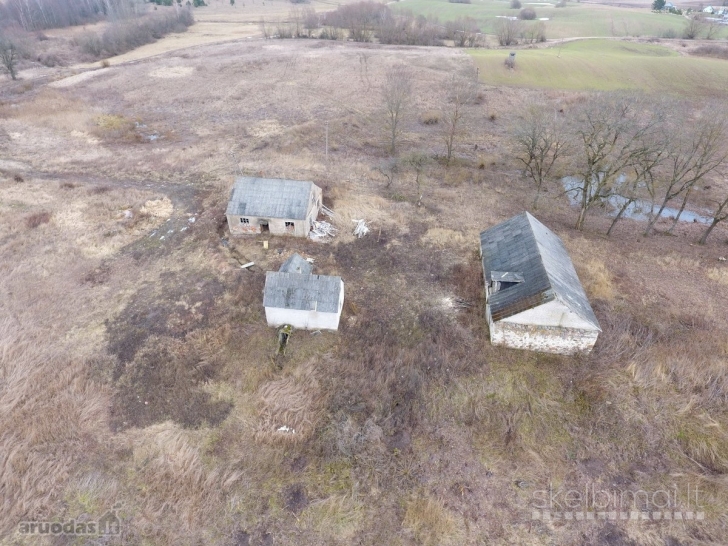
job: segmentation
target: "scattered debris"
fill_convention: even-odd
[[[334,237],[337,230],[333,225],[327,222],[323,221],[319,222],[315,221],[313,224],[313,227],[310,233],[310,238],[315,240],[327,237]]]
[[[292,428],[285,425],[283,425],[277,429],[277,432],[283,432],[295,434],[295,429]]]
[[[188,219],[189,224],[190,223],[194,223],[196,220],[196,218],[194,217],[192,217]]]
[[[472,303],[457,297],[444,297],[443,300],[443,304],[446,308],[459,309],[465,309],[470,308],[474,305]]]
[[[719,257],[718,260],[721,261],[726,261],[726,258],[724,257]]]
[[[367,222],[363,219],[359,220],[351,220],[357,224],[354,230],[354,235],[358,238],[360,238],[367,234],[370,230],[366,223]]]
[[[246,269],[255,265],[255,262],[248,262],[248,263],[241,265],[242,270],[243,269]]]
[[[324,205],[321,206],[321,211],[322,213],[330,218],[334,218],[335,216],[335,212]]]

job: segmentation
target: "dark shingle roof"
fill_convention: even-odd
[[[235,182],[227,208],[226,214],[267,218],[294,219],[305,219],[311,203],[311,195],[314,186],[313,182],[279,179],[269,179],[246,177],[238,177]]]
[[[342,286],[340,277],[336,276],[315,275],[283,272],[267,272],[264,293],[264,307],[270,307],[300,310],[313,310],[332,313],[338,312],[339,297]]]
[[[492,276],[495,271],[500,277],[505,272],[521,274],[524,282],[516,282],[489,296],[489,304],[493,320],[500,320],[554,300],[560,301],[580,317],[599,329],[599,325],[561,239],[529,213],[525,212],[480,233],[482,262],[486,285],[490,284],[491,280],[500,280]]]
[[[304,274],[311,274],[313,270],[313,265],[307,261],[297,253],[295,253],[283,263],[279,269],[279,272],[284,272]]]

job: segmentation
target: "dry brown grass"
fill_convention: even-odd
[[[574,214],[560,198],[544,199],[538,217],[563,236],[604,330],[589,357],[565,358],[492,348],[483,316],[482,272],[477,254],[477,232],[525,209],[533,198],[505,150],[512,113],[532,92],[485,89],[487,109],[474,104],[452,168],[433,162],[424,172],[422,205],[418,207],[413,172],[407,168],[389,189],[374,168],[384,157],[377,89],[388,66],[404,60],[416,71],[416,108],[407,119],[403,153],[443,154],[436,127],[420,124],[418,114],[442,105],[442,83],[469,60],[457,52],[314,42],[253,42],[186,50],[142,63],[111,67],[48,90],[45,86],[3,102],[1,147],[8,160],[0,160],[0,458],[0,527],[11,534],[21,518],[99,516],[115,502],[124,503],[122,543],[187,544],[274,543],[287,544],[603,544],[609,541],[725,543],[726,402],[726,294],[717,257],[726,254],[719,238],[702,249],[684,244],[692,226],[673,237],[634,240],[627,228],[608,241],[595,234],[610,219],[594,214],[594,232],[573,233]],[[233,171],[250,174],[315,180],[336,212],[339,236],[325,243],[274,237],[230,240],[224,225],[224,207]],[[530,521],[534,491],[551,483],[579,488],[595,483],[647,489],[700,483],[705,488],[707,521],[676,524],[548,524]],[[343,275],[347,302],[339,333],[295,332],[285,357],[275,359],[275,330],[266,327],[260,299],[266,270],[276,269],[293,250],[314,259],[318,272]],[[125,138],[136,119],[165,137],[144,143]],[[50,222],[28,230],[23,219],[41,210],[50,213]],[[353,218],[369,221],[373,231],[361,240],[352,237]],[[324,120],[330,120],[329,162],[323,153]],[[561,95],[547,99],[568,104],[589,98]],[[297,432],[282,438],[277,429],[285,424]],[[446,304],[457,298],[472,305],[462,309]],[[331,72],[346,85],[331,85]]]
[[[416,496],[407,503],[403,525],[412,531],[415,541],[419,544],[430,546],[452,544],[460,544],[462,540],[462,530],[458,528],[458,521],[454,514],[450,513],[441,501],[427,496]]]
[[[300,366],[289,376],[265,383],[259,388],[260,406],[260,416],[257,428],[256,438],[262,441],[272,441],[280,439],[291,441],[305,441],[315,430],[323,408],[324,395],[316,378],[317,373],[314,362]]]

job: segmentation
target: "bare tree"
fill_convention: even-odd
[[[461,122],[465,114],[465,109],[468,104],[472,102],[477,92],[477,77],[475,72],[469,72],[464,75],[453,74],[447,84],[447,90],[448,102],[443,114],[443,132],[442,137],[446,146],[446,158],[448,166],[450,163],[456,139],[462,131]]]
[[[409,166],[415,172],[415,183],[418,197],[417,206],[421,206],[423,197],[422,184],[422,176],[426,168],[430,162],[430,158],[426,155],[420,152],[416,152],[409,155],[404,161],[405,165]]]
[[[623,178],[618,179],[618,183],[615,185],[614,192],[621,200],[621,204],[606,234],[610,236],[615,226],[624,216],[629,207],[642,196],[644,191],[652,195],[656,184],[657,169],[665,159],[666,149],[661,138],[646,145],[644,149],[644,153],[637,156],[632,168],[631,177],[625,174]]]
[[[0,61],[10,76],[12,80],[16,80],[17,78],[16,68],[18,57],[17,49],[13,42],[0,35]]]
[[[714,18],[703,18],[703,25],[705,32],[705,39],[710,40],[714,39],[721,29],[722,25],[720,21]]]
[[[611,195],[614,184],[623,171],[633,166],[646,152],[643,144],[648,134],[658,129],[662,118],[657,111],[641,108],[634,97],[617,97],[605,95],[590,102],[579,115],[575,132],[579,156],[577,161],[580,165],[576,186],[570,190],[576,193],[580,206],[580,211],[575,227],[582,231],[588,212],[595,205],[602,203]]]
[[[498,19],[495,29],[499,44],[502,46],[516,45],[522,32],[522,24],[520,20],[514,19],[507,18],[503,19]]]
[[[706,243],[708,237],[712,231],[719,223],[728,219],[728,195],[727,193],[724,200],[717,203],[717,207],[716,211],[713,215],[712,221],[702,235],[699,241],[701,245]]]
[[[725,139],[728,129],[725,118],[714,118],[698,124],[682,123],[682,131],[676,131],[673,135],[672,148],[669,152],[665,182],[660,189],[662,196],[658,211],[654,213],[655,204],[653,201],[653,210],[645,231],[645,235],[649,235],[669,203],[676,198],[682,197],[682,203],[675,221],[679,220],[680,215],[684,209],[693,187],[709,174],[719,168],[726,160],[728,153],[725,148]],[[683,133],[689,131],[687,135]]]
[[[696,16],[688,18],[686,25],[683,30],[683,37],[690,40],[698,38],[702,30],[702,24],[700,18]]]
[[[524,166],[524,170],[536,187],[536,194],[531,206],[535,211],[538,207],[538,200],[555,164],[564,153],[567,145],[567,134],[559,120],[543,109],[534,105],[528,108],[525,116],[515,132],[514,139],[516,146],[516,157]]]
[[[390,188],[395,181],[398,174],[400,173],[401,167],[399,159],[395,158],[388,158],[378,163],[374,169],[386,179],[386,188]]]
[[[381,93],[384,104],[386,116],[386,126],[389,136],[389,145],[391,154],[395,154],[397,142],[401,134],[402,130],[403,119],[409,106],[412,95],[412,76],[408,69],[404,66],[400,65],[387,70],[384,82],[381,88]]]

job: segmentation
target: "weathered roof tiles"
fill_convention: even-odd
[[[264,306],[288,309],[333,313],[337,313],[342,285],[340,276],[315,275],[286,272],[267,272],[264,293]]]
[[[506,278],[513,283],[506,289],[491,294],[488,299],[492,320],[500,320],[557,299],[583,319],[599,330],[599,325],[561,239],[527,211],[480,233],[482,261],[486,285]]]
[[[226,214],[230,215],[299,220],[305,219],[309,208],[314,184],[309,181],[301,181],[281,179],[267,179],[248,177],[238,177],[233,187],[227,209]]]

